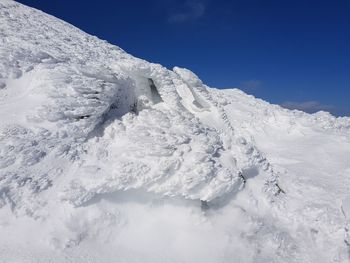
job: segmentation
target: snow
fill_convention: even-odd
[[[310,115],[299,111],[291,111],[255,98],[236,89],[220,90],[208,87],[191,71],[176,67],[172,70],[131,56],[121,49],[86,33],[58,19],[10,0],[0,0],[0,262],[328,262],[350,262],[350,117],[335,118],[325,111]]]

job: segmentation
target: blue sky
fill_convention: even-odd
[[[249,93],[273,103],[283,104],[289,107],[296,107],[310,112],[323,109],[338,115],[350,115],[350,0],[311,1],[303,0],[159,0],[96,1],[69,0],[52,1],[44,0],[20,0],[20,2],[37,8],[62,19],[89,33],[97,36],[119,46],[131,54],[149,61],[160,63],[169,68],[176,66],[190,68],[209,86],[221,88],[238,87]]]

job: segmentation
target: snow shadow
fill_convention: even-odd
[[[81,207],[85,207],[96,204],[104,200],[112,203],[121,204],[140,204],[148,206],[161,206],[168,205],[186,207],[190,206],[195,207],[201,208],[203,206],[203,202],[198,199],[187,199],[179,197],[161,195],[154,193],[148,192],[142,189],[131,189],[127,190],[122,190],[111,193],[99,194],[95,196],[91,199],[79,206]]]

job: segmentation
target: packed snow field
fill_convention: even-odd
[[[336,118],[323,111],[312,115],[297,111],[291,111],[255,98],[236,89],[220,90],[209,88],[191,71],[176,67],[172,70],[131,56],[121,49],[86,33],[52,16],[9,0],[0,0],[0,262],[248,262],[350,262],[350,118]]]

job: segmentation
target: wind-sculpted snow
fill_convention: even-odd
[[[91,36],[60,20],[12,1],[0,0],[0,261],[9,262],[117,262],[147,262],[348,262],[350,238],[348,232],[350,221],[349,213],[350,158],[350,118],[334,118],[328,113],[321,112],[311,115],[297,111],[290,111],[254,98],[238,90],[218,90],[207,87],[192,71],[176,67],[172,70],[133,57],[117,47]]]
[[[72,159],[73,175],[66,178],[67,186],[63,187],[68,197],[63,197],[77,205],[85,202],[96,194],[134,188],[140,188],[161,194],[208,201],[241,188],[243,182],[240,174],[244,166],[241,160],[260,161],[245,144],[234,140],[235,136],[230,136],[233,129],[219,105],[211,99],[207,90],[196,76],[178,68],[175,73],[164,68],[129,56],[122,51],[85,34],[59,21],[51,22],[51,18],[13,3],[2,7],[2,24],[4,29],[3,66],[3,105],[7,105],[3,115],[9,114],[9,108],[16,119],[3,117],[4,130],[9,124],[24,130],[23,141],[33,140],[27,147],[22,141],[17,148],[12,143],[13,137],[8,134],[3,139],[4,148],[13,150],[4,152],[1,165],[23,181],[38,181],[44,175],[20,171],[14,161],[15,156],[23,155],[22,166],[41,166],[51,160],[51,155]],[[7,198],[12,199],[15,209],[21,205],[20,192],[4,183]],[[218,114],[218,124],[213,126],[210,121],[201,121],[201,115],[204,111],[208,114]],[[30,17],[28,22],[10,15],[8,9],[12,7],[21,10],[13,15]],[[45,133],[43,145],[39,145],[36,131],[33,126]],[[152,96],[151,85],[159,98],[156,102]],[[43,36],[32,31],[38,28],[43,29]],[[72,34],[62,33],[66,29],[72,30]],[[221,134],[225,128],[229,130],[227,135]],[[113,127],[119,127],[113,134]],[[17,106],[23,103],[23,108]],[[49,171],[39,171],[45,174]],[[236,147],[240,152],[231,148]]]

